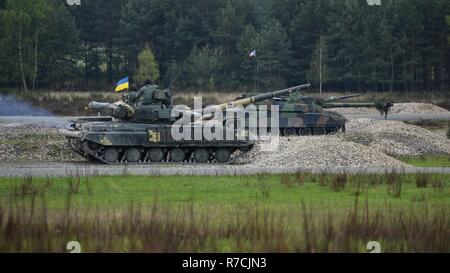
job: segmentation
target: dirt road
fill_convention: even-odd
[[[243,165],[203,165],[199,164],[193,165],[165,165],[161,164],[149,165],[122,165],[124,166],[95,164],[84,162],[56,162],[34,163],[0,163],[0,177],[24,177],[28,176],[39,177],[51,177],[56,176],[58,177],[94,175],[148,175],[157,176],[186,175],[195,176],[199,175],[206,176],[229,175],[251,175],[259,173],[271,173],[275,174],[284,173],[293,173],[301,171],[315,173],[320,173],[324,172],[331,173],[339,173],[344,171],[347,173],[382,173],[394,171],[390,168],[342,168],[320,169],[322,168],[310,169],[280,168],[256,168]],[[421,172],[450,174],[450,168],[424,168],[409,167],[394,170],[398,172],[412,173]]]

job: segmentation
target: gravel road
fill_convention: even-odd
[[[341,173],[345,171],[347,173],[383,173],[395,171],[405,173],[414,173],[421,172],[450,174],[450,168],[419,168],[415,167],[395,168],[395,169],[387,167],[381,168],[363,168],[359,167],[351,168],[315,168],[311,169],[289,168],[270,168],[250,167],[242,165],[174,165],[131,165],[123,166],[92,164],[84,162],[56,162],[34,163],[22,163],[4,163],[0,164],[0,177],[24,177],[28,176],[39,177],[59,177],[93,175],[147,175],[158,176],[181,175],[200,176],[235,175],[251,175],[259,173],[271,173],[275,174],[282,173],[295,173],[301,171],[315,173]]]

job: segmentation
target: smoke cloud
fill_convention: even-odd
[[[47,110],[32,106],[32,105],[26,102],[21,101],[17,100],[14,96],[8,95],[0,95],[0,116],[52,116],[52,114]]]

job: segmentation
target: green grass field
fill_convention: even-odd
[[[291,175],[265,175],[234,177],[145,177],[136,176],[47,178],[0,178],[0,252],[65,252],[65,244],[70,240],[79,240],[85,252],[183,252],[187,251],[198,252],[366,252],[366,244],[370,241],[380,241],[385,252],[420,252],[449,251],[449,225],[450,196],[449,191],[450,175],[413,174],[409,175],[391,173],[383,175],[339,175],[298,173]]]
[[[25,191],[33,191],[32,187],[41,188],[39,191],[45,192],[50,208],[61,208],[65,206],[66,195],[70,193],[74,195],[74,200],[78,205],[90,203],[96,206],[105,207],[113,206],[119,208],[128,206],[131,201],[146,205],[152,204],[156,197],[160,203],[175,204],[181,204],[187,202],[193,202],[198,205],[223,205],[227,206],[240,203],[252,203],[257,202],[273,207],[298,204],[302,200],[312,206],[320,206],[324,204],[328,204],[334,207],[345,207],[353,203],[355,199],[355,193],[359,187],[366,186],[370,204],[379,207],[383,206],[388,202],[395,207],[401,207],[413,204],[414,197],[425,196],[430,203],[445,203],[450,206],[450,199],[447,191],[437,191],[431,184],[426,188],[417,188],[416,181],[419,175],[405,175],[400,198],[395,198],[388,194],[386,185],[378,175],[349,175],[342,190],[333,189],[331,185],[320,186],[319,176],[305,174],[301,183],[295,175],[268,175],[233,177],[197,177],[193,176],[183,177],[174,176],[162,177],[129,176],[105,177],[54,178],[50,180],[33,178],[31,182],[25,179],[11,178],[1,178],[0,183],[0,192],[3,197],[12,191],[17,191],[16,195],[21,195]],[[445,184],[450,180],[450,175],[429,175],[430,180],[437,179]],[[328,181],[333,180],[334,175],[324,175]],[[47,182],[52,186],[46,187]]]
[[[398,158],[402,161],[410,165],[420,167],[450,167],[450,155],[428,155],[430,156],[414,157],[408,157]]]

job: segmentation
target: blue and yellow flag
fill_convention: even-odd
[[[129,77],[127,77],[119,81],[116,85],[115,92],[119,92],[129,88]]]

